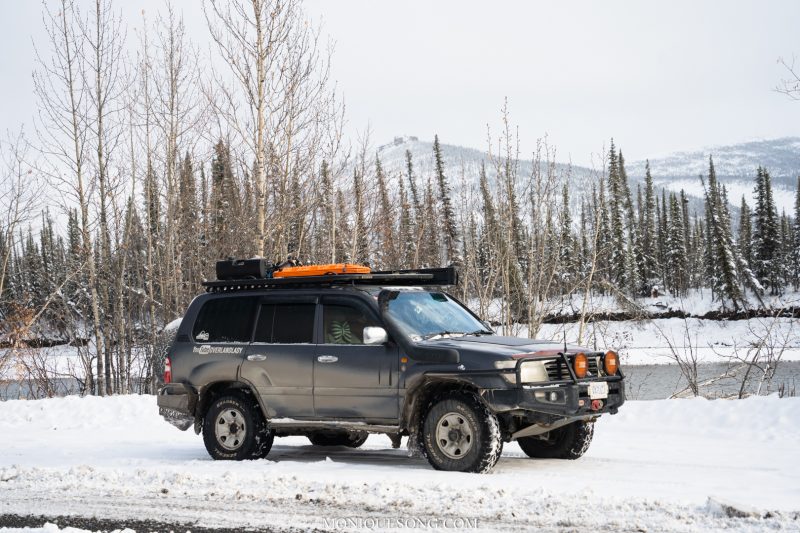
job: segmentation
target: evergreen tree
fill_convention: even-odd
[[[354,261],[359,264],[370,264],[369,238],[366,217],[366,201],[363,182],[363,177],[358,169],[355,169],[353,177],[354,214],[355,218],[353,232],[353,239],[351,244],[352,256]]]
[[[752,269],[753,265],[752,244],[752,226],[750,208],[746,201],[744,194],[741,199],[740,214],[740,220],[738,238],[737,243],[739,251],[745,263]]]
[[[564,183],[562,190],[562,206],[559,214],[560,218],[560,232],[558,262],[560,266],[561,274],[560,279],[562,287],[562,291],[567,291],[569,286],[576,276],[576,263],[577,259],[575,251],[575,244],[572,229],[572,220],[570,211],[569,188],[568,184]]]
[[[626,255],[627,245],[624,228],[624,208],[625,204],[619,169],[619,162],[614,143],[612,138],[609,153],[608,188],[609,202],[608,206],[610,227],[610,240],[609,244],[610,250],[610,272],[612,282],[620,287],[625,287]]]
[[[381,163],[380,159],[376,154],[376,175],[379,197],[380,209],[375,221],[378,241],[376,248],[376,257],[379,263],[379,267],[383,269],[393,269],[398,267],[398,253],[395,247],[394,222],[394,208],[390,200],[384,172]]]
[[[399,191],[399,207],[400,211],[398,228],[399,246],[401,253],[399,260],[399,265],[403,268],[416,268],[416,261],[417,249],[415,235],[415,226],[411,211],[408,196],[405,189],[403,177],[401,173],[398,177]]]
[[[713,273],[712,283],[724,304],[725,299],[730,300],[734,310],[738,310],[744,303],[744,295],[738,280],[743,279],[746,285],[751,288],[758,299],[761,285],[747,267],[733,244],[730,225],[730,217],[727,206],[727,195],[724,188],[717,181],[712,158],[709,158],[709,182],[707,190],[703,181],[706,194],[706,202],[709,230],[708,246],[711,250]]]
[[[777,261],[777,256],[779,252],[779,222],[772,192],[771,179],[768,172],[760,166],[757,171],[756,186],[756,198],[755,219],[753,237],[753,258],[754,272],[761,285],[770,289],[771,294],[776,294],[780,292],[779,272],[780,266]]]
[[[236,256],[239,251],[237,245],[239,241],[236,231],[238,229],[235,221],[239,218],[240,208],[239,191],[232,171],[228,147],[220,140],[215,146],[211,167],[211,201],[210,225],[211,235],[210,242],[212,253],[212,259],[223,259],[230,256]]]
[[[678,296],[685,296],[687,291],[687,250],[685,245],[683,216],[679,201],[675,194],[672,193],[669,200],[670,204],[667,239],[667,262],[669,266],[667,271],[668,277],[668,285],[671,291]]]
[[[797,180],[797,185],[794,209],[794,225],[793,223],[794,237],[792,258],[793,268],[793,282],[795,290],[800,289],[800,175]]]
[[[439,203],[444,241],[445,257],[443,262],[447,265],[458,258],[459,238],[457,225],[454,211],[452,207],[450,196],[451,193],[449,184],[444,171],[444,163],[440,145],[438,139],[438,135],[435,135],[433,148],[434,154],[436,177],[438,185],[439,195]]]
[[[330,169],[327,161],[323,161],[321,167],[320,173],[321,183],[320,198],[321,210],[321,227],[318,233],[321,237],[320,248],[321,261],[334,263],[337,262],[336,251],[336,244],[337,238],[342,238],[337,233],[337,227],[334,189],[330,173]]]
[[[422,209],[423,209],[421,234],[422,236],[420,248],[420,264],[424,267],[433,267],[440,266],[441,260],[441,252],[442,236],[439,230],[437,211],[437,202],[432,180],[428,179],[425,185]]]

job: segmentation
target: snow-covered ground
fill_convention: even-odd
[[[369,526],[426,529],[440,528],[493,530],[656,531],[748,531],[800,529],[800,464],[796,445],[800,440],[800,398],[755,397],[737,401],[692,399],[627,403],[616,416],[605,416],[598,422],[593,445],[584,457],[578,461],[529,460],[515,444],[508,445],[491,475],[434,472],[423,459],[408,457],[404,448],[392,450],[388,438],[372,435],[361,450],[315,448],[304,437],[277,439],[268,459],[238,463],[210,461],[199,436],[173,428],[158,417],[153,396],[108,397],[70,397],[45,400],[0,402],[0,514],[71,515],[121,519],[150,519],[215,527],[269,527],[277,529],[368,530]]]

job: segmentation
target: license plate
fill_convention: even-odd
[[[588,384],[588,392],[590,399],[604,399],[608,397],[608,384],[605,382],[593,382]]]

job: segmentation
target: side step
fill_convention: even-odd
[[[269,427],[277,429],[332,429],[360,431],[379,434],[390,433],[400,433],[400,428],[396,425],[391,425],[371,424],[359,421],[317,420],[302,420],[287,418],[276,418],[268,421]]]

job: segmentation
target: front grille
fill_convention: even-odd
[[[549,361],[544,364],[550,381],[571,380],[571,376],[569,370],[565,365],[563,359],[558,359]],[[587,354],[588,362],[588,372],[586,378],[597,377],[605,374],[600,373],[599,368],[600,354]],[[567,355],[570,365],[573,365],[574,355]]]

